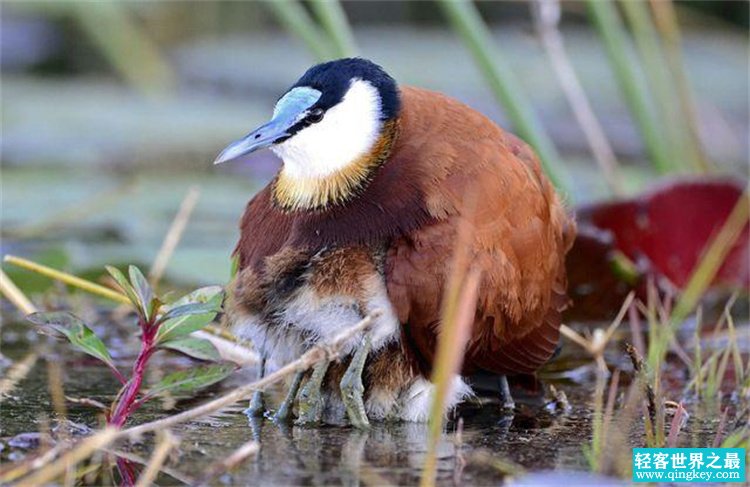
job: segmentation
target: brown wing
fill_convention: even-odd
[[[488,119],[464,105],[436,93],[407,88],[402,91],[402,146],[395,156],[422,169],[421,191],[433,221],[394,240],[389,250],[386,265],[386,279],[390,297],[404,326],[404,333],[426,369],[431,366],[439,323],[441,299],[449,273],[448,267],[453,251],[463,198],[471,190],[478,198],[471,245],[475,261],[483,271],[475,322],[464,364],[465,372],[480,369],[501,373],[526,373],[534,371],[550,357],[558,342],[560,313],[567,301],[565,290],[564,257],[573,240],[575,227],[542,171],[535,155],[521,140],[503,131]]]

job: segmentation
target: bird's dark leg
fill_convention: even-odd
[[[363,400],[364,388],[362,382],[362,375],[366,360],[371,348],[371,338],[368,333],[363,340],[362,346],[356,351],[341,381],[340,386],[343,401],[351,424],[357,428],[365,428],[369,427],[369,422],[366,413]]]
[[[305,373],[306,372],[302,371],[296,373],[293,377],[292,382],[286,396],[273,417],[274,421],[281,422],[288,420],[291,414],[294,401],[296,397],[300,387],[302,379]]]
[[[248,407],[243,413],[250,418],[263,416],[265,410],[265,406],[263,396],[263,392],[260,390],[256,390],[251,399]],[[258,380],[262,379],[265,375],[266,361],[265,357],[261,357],[259,367]]]
[[[321,392],[322,384],[329,366],[330,361],[324,360],[314,366],[312,374],[300,391],[299,398],[299,414],[295,424],[302,425],[315,423],[319,422],[322,416],[323,404],[323,400]]]
[[[509,384],[506,375],[501,375],[498,380],[500,389],[502,404],[503,409],[511,411],[515,409],[515,403],[513,398],[511,394]]]

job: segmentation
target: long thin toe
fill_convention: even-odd
[[[294,376],[291,384],[286,396],[273,417],[274,422],[286,422],[291,418],[293,405],[298,393],[304,373],[305,372],[299,372]]]
[[[371,346],[371,338],[368,334],[363,340],[362,344],[355,353],[340,383],[340,388],[342,396],[342,400],[346,408],[351,425],[361,429],[369,427],[369,421],[366,413],[363,399],[364,391],[364,387],[362,381],[362,374]]]
[[[300,391],[298,402],[298,417],[294,424],[301,425],[312,425],[320,422],[324,404],[321,390],[323,381],[330,362],[319,362],[314,368],[310,377]]]
[[[514,400],[510,391],[510,387],[506,375],[499,376],[499,383],[501,395],[502,404],[502,408],[507,411],[511,411],[515,410],[515,404]]]
[[[300,393],[298,407],[299,409],[297,418],[294,424],[301,425],[311,425],[319,423],[322,417],[323,402],[319,388],[307,387],[309,381]]]
[[[354,374],[346,373],[340,385],[343,402],[346,408],[348,417],[350,422],[353,427],[361,429],[369,428],[370,424],[365,409],[363,398],[364,388],[360,377]]]
[[[266,410],[262,391],[256,391],[253,395],[247,409],[245,409],[244,413],[248,418],[262,417]]]

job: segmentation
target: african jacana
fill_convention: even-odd
[[[462,374],[485,372],[500,374],[532,373],[552,355],[559,339],[560,313],[567,301],[564,261],[576,228],[542,169],[532,149],[476,111],[440,93],[399,85],[379,66],[362,58],[351,58],[312,66],[276,103],[272,120],[226,148],[217,158],[216,164],[268,147],[284,161],[275,179],[249,201],[240,224],[241,235],[235,251],[240,267],[232,286],[230,312],[236,334],[250,338],[270,366],[279,366],[298,357],[313,344],[325,342],[375,309],[383,311],[367,335],[353,338],[346,348],[349,365],[318,364],[300,393],[299,422],[349,419],[354,426],[366,426],[369,418],[420,421],[427,419],[432,387],[429,376],[440,326],[441,302],[460,218],[466,217],[463,202],[469,192],[478,201],[471,217],[470,255],[482,275],[471,338],[465,352]],[[448,406],[452,407],[471,391],[462,377],[456,377]],[[302,377],[295,377],[291,391],[277,416],[286,417]],[[250,406],[255,412],[263,405],[257,394]]]

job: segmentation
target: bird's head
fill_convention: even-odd
[[[379,66],[362,58],[346,58],[319,64],[311,68],[277,100],[271,120],[230,145],[216,158],[216,165],[264,148],[269,148],[283,160],[283,166],[275,185],[275,195],[279,203],[290,209],[311,209],[343,201],[368,179],[375,167],[384,160],[396,136],[400,103],[397,83]]]

